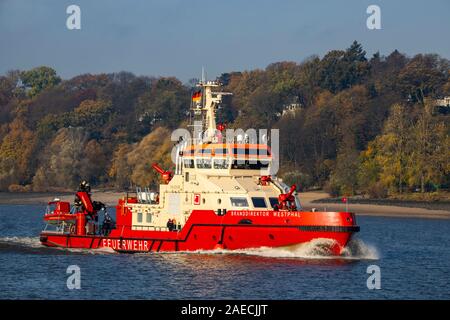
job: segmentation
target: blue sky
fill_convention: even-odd
[[[409,1],[403,0],[318,0],[312,1],[290,0],[222,0],[86,0],[0,0],[0,75],[11,69],[28,69],[41,65],[53,67],[64,79],[83,73],[115,72],[125,70],[139,75],[160,76],[175,76],[184,81],[199,76],[204,65],[210,79],[223,72],[247,70],[266,67],[269,63],[286,60],[300,62],[314,54],[322,55],[332,49],[342,49],[348,47],[354,39],[361,42],[370,56],[377,51],[387,54],[396,49],[411,56],[417,53],[436,53],[450,59],[450,0]],[[71,3],[81,7],[81,30],[67,30],[66,25],[66,9]],[[370,30],[366,28],[367,8],[371,3],[381,7],[381,30]]]

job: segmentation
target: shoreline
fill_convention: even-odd
[[[75,196],[75,192],[25,192],[21,193],[5,192],[0,192],[0,205],[47,205],[48,202],[56,198],[60,199],[62,201],[66,201],[73,203]],[[102,202],[110,207],[116,206],[118,199],[126,195],[126,191],[121,192],[111,191],[100,191],[95,189],[91,191],[93,200]]]
[[[354,204],[377,205],[394,206],[398,207],[417,208],[421,208],[431,210],[437,210],[450,211],[450,202],[446,201],[417,201],[409,200],[387,199],[353,199],[349,198],[348,203],[352,205]],[[322,198],[311,201],[312,203],[321,204],[339,204],[344,202],[339,198]]]
[[[400,206],[394,204],[376,203],[357,203],[352,202],[348,204],[348,210],[355,213],[358,216],[378,216],[391,217],[414,218],[443,219],[450,219],[450,210],[446,210],[431,208]],[[55,198],[72,203],[74,199],[74,192],[18,193],[0,192],[0,205],[45,205],[51,200]],[[303,209],[309,211],[314,208],[317,210],[336,211],[346,211],[346,204],[335,202],[329,197],[327,193],[319,191],[311,191],[299,194]],[[116,206],[118,199],[126,195],[126,191],[121,192],[93,190],[92,194],[95,201],[100,201],[111,207]]]
[[[427,207],[419,206],[405,206],[405,204],[401,205],[401,201],[397,201],[394,203],[386,204],[376,200],[371,203],[362,203],[350,202],[348,205],[339,201],[338,203],[336,199],[330,198],[328,194],[322,191],[310,192],[300,193],[300,199],[304,208],[310,210],[315,207],[317,210],[340,211],[346,211],[348,206],[348,211],[354,212],[358,216],[379,216],[390,217],[413,218],[442,219],[450,219],[450,210],[446,210]],[[411,205],[411,201],[407,201],[408,205]]]

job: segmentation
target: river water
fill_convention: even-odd
[[[337,259],[324,255],[321,240],[288,249],[273,249],[267,248],[232,252],[228,251],[180,253],[122,254],[107,252],[95,252],[84,250],[62,250],[42,247],[39,242],[39,233],[42,227],[42,215],[46,206],[0,205],[0,299],[450,299],[450,220],[367,217],[357,217],[361,230],[343,257]],[[80,289],[68,289],[67,284],[68,275],[67,268],[73,264],[80,268]],[[380,267],[380,289],[368,289],[367,280],[370,275],[366,270],[373,265]]]

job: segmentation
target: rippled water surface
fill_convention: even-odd
[[[325,241],[321,240],[287,249],[275,249],[265,248],[250,250],[183,253],[122,254],[81,250],[64,250],[41,247],[38,239],[42,224],[43,206],[12,206],[0,205],[0,299],[198,299],[450,299],[450,220],[409,219],[372,217],[359,217],[358,222],[362,229],[343,257],[338,259],[325,256],[322,249]],[[81,270],[81,290],[69,290],[66,285],[67,277],[66,270],[69,265],[78,265]],[[371,290],[367,288],[367,266],[378,265],[381,271],[381,290]]]

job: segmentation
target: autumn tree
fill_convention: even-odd
[[[409,138],[412,124],[409,114],[404,106],[400,104],[396,104],[392,106],[390,115],[387,120],[382,133],[377,139],[377,146],[379,150],[377,155],[377,159],[382,169],[380,175],[381,182],[402,194],[404,186],[407,180],[407,165],[409,160],[410,148]]]
[[[357,175],[357,182],[359,191],[369,195],[374,198],[383,198],[387,196],[387,188],[380,180],[380,175],[382,168],[379,161],[377,139],[369,143],[366,150],[361,152],[359,158],[359,165]]]
[[[44,155],[33,179],[33,190],[40,191],[51,190],[56,188],[65,189],[75,188],[82,179],[88,179],[86,169],[90,167],[91,165],[86,157],[85,148],[87,141],[87,132],[82,128],[61,128],[51,143],[46,149]]]
[[[343,147],[336,157],[336,165],[332,172],[330,179],[330,185],[332,185],[339,194],[350,195],[354,195],[358,188],[358,171],[360,163],[359,162],[359,157],[358,153],[355,148]]]
[[[138,121],[151,129],[160,122],[163,122],[165,126],[173,128],[177,127],[178,123],[184,119],[189,109],[190,98],[188,89],[182,85],[180,81],[174,78],[160,78],[152,83],[151,88],[139,98],[137,107],[138,115]]]
[[[399,79],[403,92],[414,102],[423,103],[425,98],[429,96],[435,97],[437,93],[441,91],[449,76],[449,63],[447,60],[439,58],[439,56],[432,54],[423,55],[419,54],[412,58],[400,72]]]
[[[109,164],[108,155],[104,152],[106,151],[99,142],[94,139],[88,141],[84,148],[84,157],[85,167],[81,171],[81,176],[92,184],[97,185],[100,183],[105,182],[107,178],[107,174],[106,169]]]
[[[9,130],[2,140],[0,147],[0,190],[6,190],[12,184],[24,185],[29,183],[31,173],[30,170],[34,147],[34,140],[33,132],[26,127],[22,119],[16,118],[9,126]]]
[[[109,101],[99,100],[84,100],[74,111],[71,115],[71,125],[78,126],[87,127],[91,129],[97,129],[102,127],[108,122],[111,115],[112,111],[111,103]]]
[[[6,106],[5,105],[9,102],[16,96],[20,94],[18,85],[19,79],[19,72],[17,71],[10,71],[4,76],[0,76],[0,107]]]
[[[171,152],[173,144],[170,139],[171,132],[167,128],[159,127],[145,137],[138,143],[132,149],[127,155],[127,161],[132,171],[131,176],[131,180],[135,185],[144,186],[156,185],[160,180],[160,175],[154,171],[151,165],[155,162],[159,163],[164,168],[168,170],[173,164],[171,160]]]
[[[130,153],[132,149],[132,146],[127,144],[119,144],[115,150],[112,157],[111,165],[108,172],[109,177],[113,180],[114,186],[119,189],[123,189],[129,187],[131,179],[130,178],[132,172],[129,164],[128,163],[128,153]]]
[[[414,186],[419,185],[422,193],[425,192],[425,184],[430,183],[436,186],[443,182],[444,177],[449,174],[450,154],[448,129],[443,122],[438,121],[436,117],[433,117],[433,107],[430,103],[426,103],[421,109],[417,120],[412,128],[410,144],[411,144],[411,153],[408,165],[409,179],[409,185]]]

